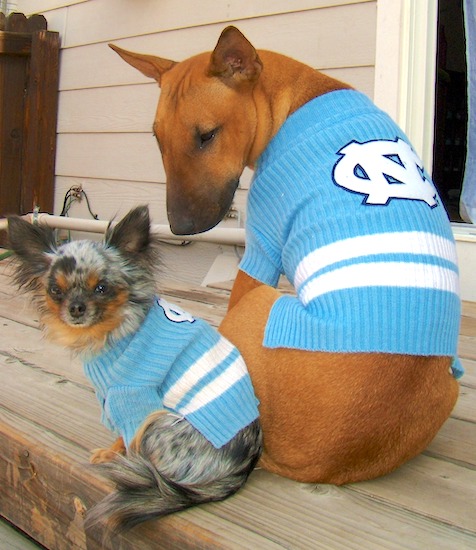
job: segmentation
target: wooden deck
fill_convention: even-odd
[[[50,549],[112,549],[116,550],[149,549],[346,549],[476,549],[476,304],[464,303],[459,351],[468,374],[461,381],[461,395],[453,414],[426,452],[390,475],[376,480],[342,487],[300,484],[258,470],[254,472],[245,488],[226,502],[206,505],[153,522],[111,542],[102,540],[101,532],[84,533],[83,512],[109,490],[103,480],[87,467],[89,451],[112,441],[113,437],[99,422],[99,408],[92,390],[83,374],[80,363],[64,350],[46,342],[38,328],[37,318],[26,297],[20,296],[12,284],[7,260],[0,263],[0,514]],[[191,288],[171,282],[162,282],[163,297],[217,325],[224,314],[229,293],[224,289]]]

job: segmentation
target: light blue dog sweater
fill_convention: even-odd
[[[363,94],[348,89],[326,94],[311,101],[291,115],[260,157],[248,197],[246,248],[240,268],[252,277],[271,286],[276,286],[280,275],[284,273],[297,290],[297,297],[283,296],[273,306],[267,323],[264,346],[335,352],[381,352],[454,357],[453,372],[458,378],[463,372],[456,353],[460,316],[458,272],[455,244],[448,218],[432,182],[402,131]]]
[[[203,320],[195,319],[185,312],[161,299],[157,299],[137,333],[133,333],[84,363],[84,371],[94,386],[103,411],[102,421],[108,428],[122,436],[127,447],[137,431],[149,414],[165,409],[186,419],[218,449],[226,444],[242,429],[258,418],[258,403],[243,359],[236,348]]]

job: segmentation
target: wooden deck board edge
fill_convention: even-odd
[[[45,442],[42,429],[34,429],[31,424],[14,415],[7,418],[4,413],[0,417],[0,483],[4,489],[0,496],[0,514],[41,544],[55,550],[85,549],[90,550],[154,550],[189,549],[206,548],[212,550],[227,548],[246,549],[252,547],[274,550],[282,547],[258,534],[249,532],[244,528],[209,514],[205,522],[193,510],[169,516],[142,526],[113,540],[104,537],[104,531],[98,527],[86,533],[83,526],[85,511],[110,491],[107,483],[96,474],[93,469],[86,466],[86,453],[80,458],[72,442],[58,441],[56,445],[52,434]]]

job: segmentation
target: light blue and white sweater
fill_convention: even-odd
[[[226,444],[242,429],[259,417],[258,404],[244,360],[234,346],[203,320],[196,319],[162,299],[157,299],[137,333],[133,333],[84,363],[84,371],[94,386],[103,411],[102,421],[108,428],[122,436],[127,447],[149,414],[159,410],[167,410],[187,420],[218,449]]]
[[[297,290],[297,297],[283,296],[273,305],[267,325],[264,346],[336,352],[381,352],[454,357],[453,372],[458,377],[464,372],[456,356],[460,311],[457,258],[454,241],[447,215],[432,182],[402,131],[364,95],[352,90],[340,90],[315,98],[291,115],[260,157],[248,197],[246,250],[239,268],[259,281],[276,287],[280,275],[284,273]]]

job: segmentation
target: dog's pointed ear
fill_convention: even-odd
[[[22,272],[26,275],[24,279],[20,277],[18,279],[22,284],[28,279],[42,275],[48,268],[50,264],[50,260],[47,254],[56,251],[55,233],[51,228],[32,224],[15,215],[8,218],[8,238],[9,246],[16,255],[22,265]]]
[[[115,51],[122,59],[145,75],[145,76],[156,80],[160,86],[162,75],[178,63],[171,60],[160,58],[155,56],[127,51],[113,44],[109,44],[109,47]]]
[[[223,30],[215,48],[211,55],[208,71],[211,76],[217,76],[224,79],[232,79],[237,83],[249,81],[254,82],[259,78],[263,65],[254,47],[236,27],[230,26]]]
[[[128,254],[139,254],[147,250],[151,241],[150,232],[150,221],[149,210],[147,206],[140,206],[133,209],[121,220],[114,226],[110,224],[106,233],[105,239],[107,244],[118,249],[122,252]]]

